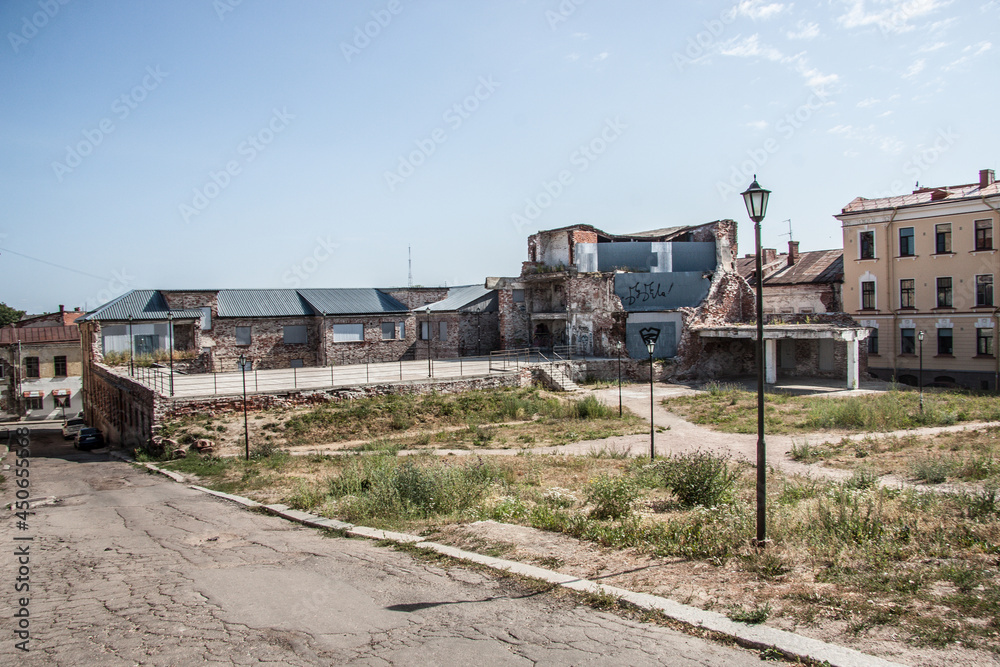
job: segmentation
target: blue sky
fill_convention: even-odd
[[[870,0],[687,2],[580,0],[467,1],[389,0],[347,2],[236,0],[117,1],[7,0],[0,5],[0,276],[0,300],[33,313],[74,305],[89,308],[133,288],[340,287],[406,285],[408,246],[412,246],[414,284],[479,284],[486,276],[517,275],[526,256],[526,237],[538,230],[585,222],[615,234],[733,217],[740,224],[740,254],[753,252],[753,232],[739,195],[755,174],[773,193],[762,233],[764,246],[786,248],[789,226],[804,251],[842,246],[836,215],[853,197],[908,193],[915,185],[974,183],[980,168],[1000,169],[995,128],[999,2],[984,0]]]

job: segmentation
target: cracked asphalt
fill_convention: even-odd
[[[256,514],[100,454],[77,453],[54,432],[32,434],[32,498],[57,497],[55,503],[39,505],[31,519],[31,650],[26,653],[14,649],[12,614],[16,600],[13,585],[16,565],[12,557],[3,558],[2,610],[5,628],[0,663],[30,665],[305,665],[328,664],[385,665],[633,665],[736,666],[761,664],[757,654],[591,609],[565,594],[546,592],[516,579],[496,577],[462,566],[430,562],[363,540],[330,537],[271,516]],[[8,513],[2,540],[13,545],[14,518]],[[11,473],[7,470],[2,502],[15,499]]]

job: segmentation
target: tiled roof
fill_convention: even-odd
[[[80,338],[79,326],[72,326],[28,327],[21,328],[7,327],[0,329],[0,345],[15,344],[19,341],[23,343],[79,342]]]
[[[920,205],[943,201],[953,201],[1000,195],[1000,181],[996,181],[984,188],[977,184],[951,186],[936,188],[923,188],[906,195],[869,199],[857,197],[841,210],[843,214],[847,214],[859,212],[881,210]]]
[[[796,263],[765,277],[765,285],[782,285],[843,282],[843,250],[826,250],[799,253]]]
[[[201,310],[170,309],[162,294],[156,290],[132,290],[78,319],[78,322],[99,320],[104,321],[127,321],[130,317],[135,320],[165,320],[170,312],[175,319],[200,319],[202,315]]]

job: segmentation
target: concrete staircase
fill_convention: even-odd
[[[565,371],[562,367],[553,363],[549,363],[539,367],[539,371],[548,386],[552,389],[559,391],[573,392],[579,390],[580,388]]]

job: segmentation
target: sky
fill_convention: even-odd
[[[627,0],[340,0],[171,0],[3,0],[0,11],[0,302],[34,313],[77,307],[91,309],[132,288],[183,289],[405,286],[411,254],[414,285],[481,284],[487,276],[518,276],[529,234],[582,222],[614,234],[729,219],[739,222],[739,255],[754,252],[753,228],[739,194],[756,177],[772,194],[762,229],[762,245],[786,250],[790,232],[802,251],[843,247],[839,223],[832,217],[854,198],[908,193],[916,186],[976,183],[980,168],[1000,169],[996,128],[1000,3],[996,0],[869,0],[682,2]]]

